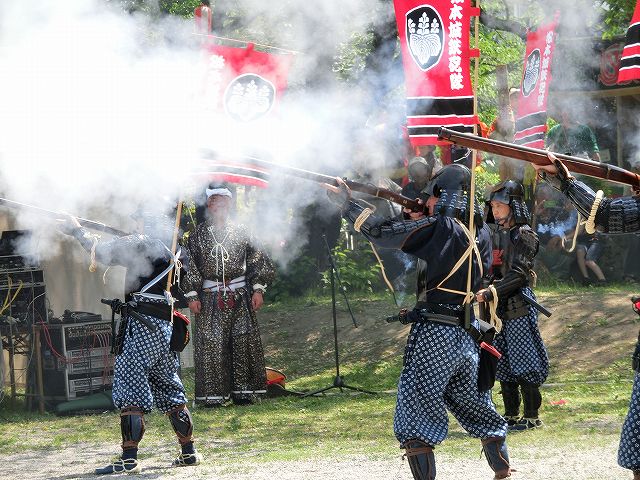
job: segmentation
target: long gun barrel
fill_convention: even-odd
[[[448,141],[454,144],[464,146],[469,148],[546,166],[550,163],[547,154],[550,153],[545,150],[522,146],[506,142],[485,138],[470,134],[460,133],[441,126],[439,133],[439,139]],[[576,173],[607,180],[632,186],[635,191],[640,191],[640,176],[634,173],[616,166],[572,156],[554,153],[557,158],[565,164],[570,171]]]
[[[18,202],[4,198],[0,198],[0,204],[12,208],[26,210],[55,219],[65,218],[66,215],[61,213],[35,206]],[[78,222],[83,226],[97,231],[101,231],[116,236],[126,236],[128,233],[118,229],[109,226],[103,223],[78,217]]]
[[[386,189],[376,187],[347,179],[343,180],[350,189],[388,200],[416,212],[424,211],[425,206],[419,203],[414,199],[409,198]],[[254,157],[245,157],[248,161],[267,168],[273,173],[278,172],[288,175],[313,181],[319,183],[326,183],[334,186],[338,186],[336,178],[331,176],[293,167],[281,165]]]

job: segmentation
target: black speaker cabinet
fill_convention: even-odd
[[[99,322],[68,324],[49,324],[40,332],[43,373],[43,383],[45,400],[48,406],[106,390],[111,388],[113,380],[113,369],[114,357],[111,353],[111,325],[109,320]]]

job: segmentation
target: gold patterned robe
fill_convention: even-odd
[[[274,267],[267,255],[260,249],[246,227],[229,223],[221,227],[208,221],[199,225],[191,234],[187,244],[191,262],[182,288],[193,298],[195,292],[202,305],[201,313],[195,316],[194,329],[195,373],[195,403],[211,405],[222,404],[231,399],[239,403],[249,401],[266,392],[266,379],[264,358],[257,318],[251,307],[251,298],[254,288],[266,288],[274,278]],[[206,289],[202,286],[213,285]]]

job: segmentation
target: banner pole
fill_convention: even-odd
[[[183,200],[181,195],[177,202],[176,214],[173,233],[172,238],[171,253],[174,258],[172,258],[171,263],[174,264],[176,260],[174,260],[177,250],[178,237],[180,228],[180,224],[182,212]],[[166,290],[170,292],[173,279],[173,275],[174,269],[171,269],[168,274],[167,281],[167,285]]]
[[[470,242],[473,249],[476,236],[474,223],[475,217],[475,178],[477,151],[474,149],[471,156],[472,163],[470,167],[471,173],[469,200],[469,220],[468,224],[471,235]],[[472,249],[469,256],[467,280],[467,296],[465,299],[465,323],[464,328],[467,329],[471,327],[471,306],[473,301],[472,280],[474,254]],[[476,92],[478,87],[479,75],[479,53],[474,59],[473,108],[474,118],[477,120],[477,97]],[[479,49],[479,16],[475,16],[474,33],[474,48]],[[474,134],[478,134],[478,121],[475,121],[473,129]],[[480,8],[480,0],[475,0],[475,7]]]

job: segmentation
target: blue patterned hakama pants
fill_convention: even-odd
[[[142,315],[158,327],[154,333],[138,320],[130,317],[128,322],[124,345],[121,354],[117,356],[114,367],[113,400],[116,407],[121,409],[130,406],[137,406],[147,413],[151,411],[154,405],[162,412],[166,413],[174,408],[187,402],[184,387],[177,373],[179,364],[177,354],[169,350],[172,331],[172,325],[167,321],[147,315]]]
[[[495,337],[494,346],[502,355],[497,366],[496,377],[499,381],[517,383],[524,381],[534,385],[542,385],[546,380],[549,369],[549,362],[546,348],[541,337],[538,327],[538,311],[529,305],[529,313],[525,316],[503,321],[503,328]],[[533,291],[527,286],[522,292],[535,299]],[[503,312],[498,312],[499,316]]]
[[[633,470],[640,470],[640,373],[636,373],[630,403],[629,410],[622,428],[621,439],[618,452],[618,464],[625,468]]]
[[[479,392],[477,388],[479,356],[479,347],[469,334],[460,327],[445,326],[430,322],[413,323],[405,351],[404,364],[399,383],[394,425],[395,434],[400,443],[413,439],[419,439],[433,446],[442,442],[448,434],[448,409],[471,436],[478,438],[506,437],[507,423],[496,410],[489,391]]]

